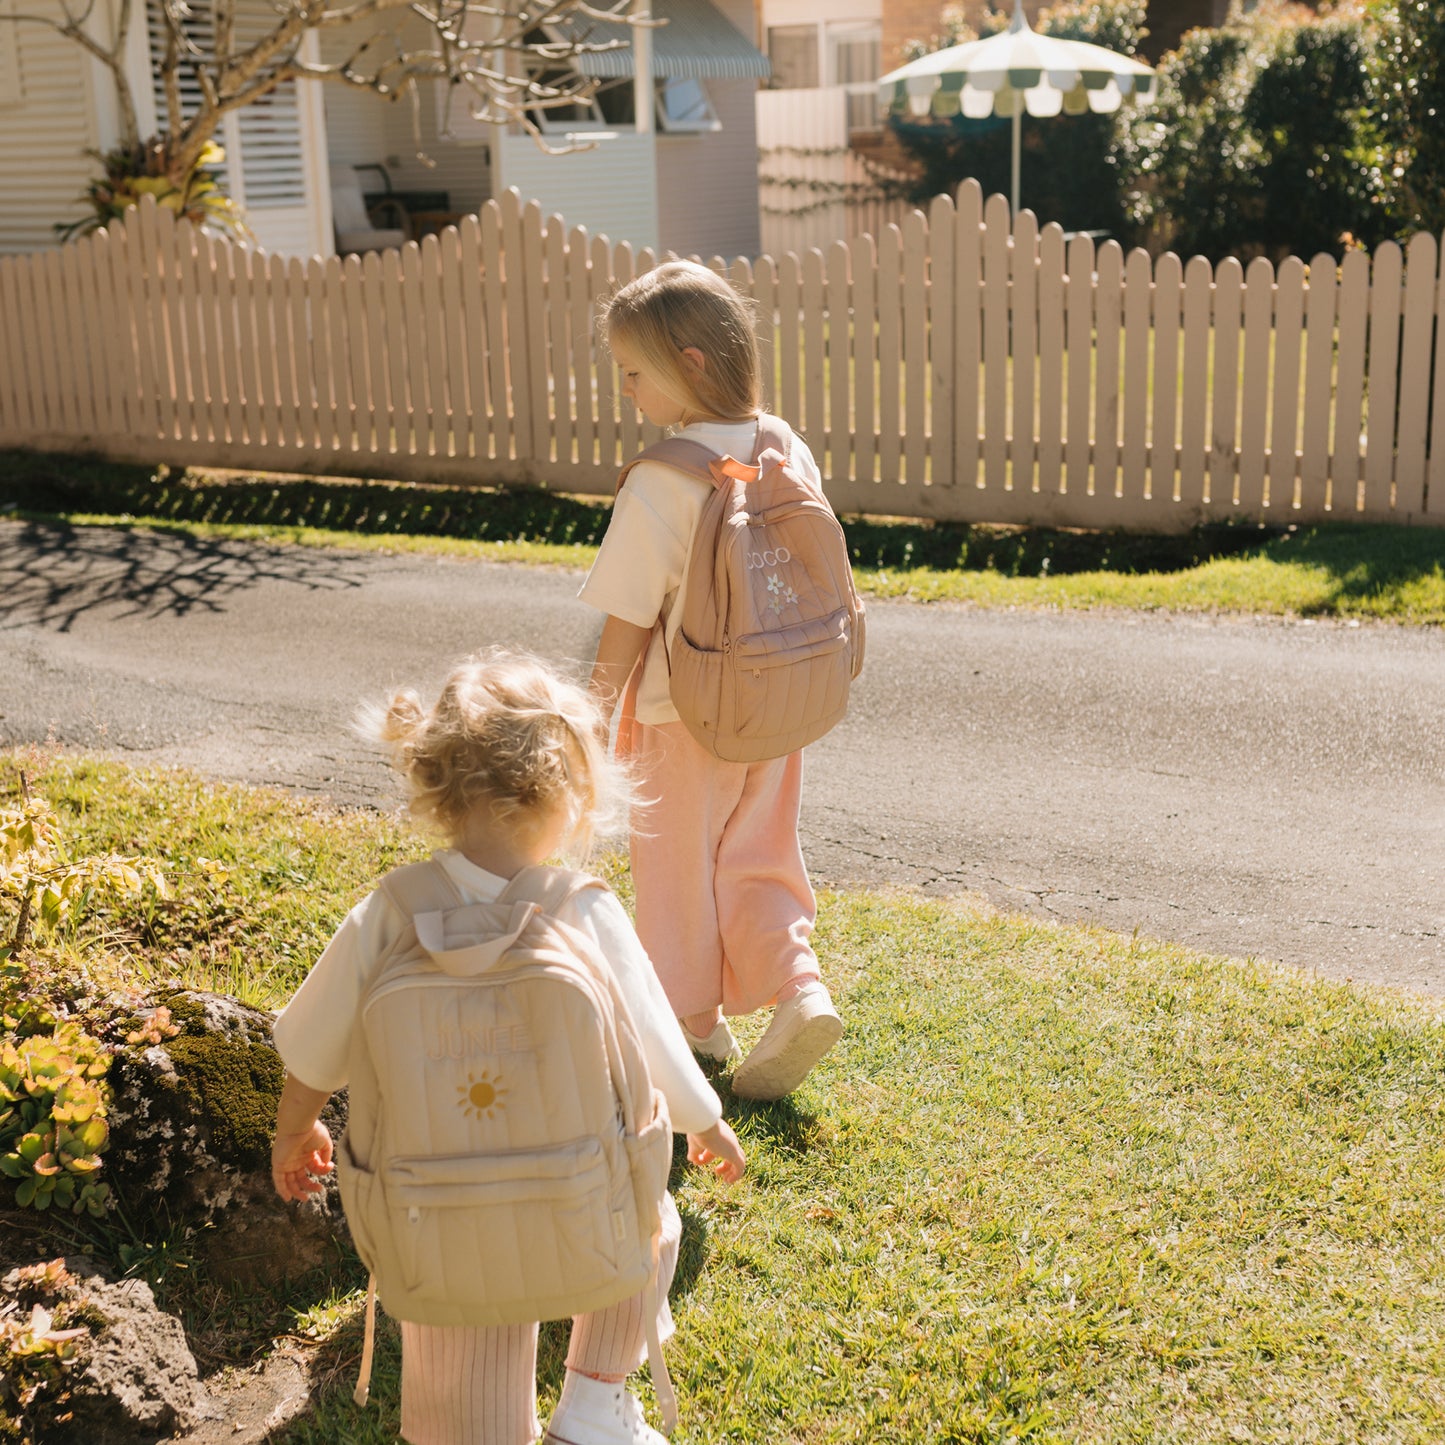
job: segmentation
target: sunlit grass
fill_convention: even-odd
[[[750,1153],[748,1179],[731,1190],[679,1163],[673,1185],[686,1222],[669,1359],[682,1406],[678,1442],[786,1445],[963,1442],[1433,1442],[1445,1437],[1445,1147],[1445,1029],[1438,1001],[1325,982],[1255,963],[1211,958],[1147,939],[1056,925],[897,889],[822,893],[816,944],[848,1031],[795,1096],[772,1106],[739,1102],[717,1075],[726,1110]],[[253,1001],[274,1007],[289,994],[335,925],[383,869],[425,847],[399,820],[57,752],[26,750],[0,758],[0,792],[14,793],[19,768],[56,807],[76,845],[159,854],[179,892],[170,934],[147,945],[132,912],[93,920],[97,939],[128,940],[120,957],[184,978],[245,978]],[[275,1437],[292,1445],[395,1440],[399,1382],[395,1327],[383,1319],[371,1407],[350,1402],[360,1344],[359,1270],[344,1260],[268,1326],[315,1350],[314,1394],[304,1416]],[[544,1418],[560,1382],[564,1327],[546,1327],[538,1377]],[[193,864],[199,854],[227,865],[224,889],[202,889]],[[604,867],[625,892],[625,865],[614,853]],[[202,1292],[193,1318],[204,1322],[219,1306]],[[763,1024],[739,1020],[745,1046]]]

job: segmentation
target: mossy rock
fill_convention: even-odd
[[[270,1145],[285,1068],[271,1041],[271,1016],[221,995],[170,990],[159,994],[138,1012],[110,1020],[106,1031],[114,1041],[126,1040],[169,1012],[169,1026],[134,1044],[124,1042],[108,1078],[114,1092],[105,1170],[120,1204],[134,1221],[147,1221],[146,1234],[179,1228],[197,1236],[197,1249],[224,1277],[245,1280],[301,1275],[332,1257],[344,1227],[333,1183],[319,1206],[289,1206],[276,1197],[270,1181]],[[324,1117],[335,1138],[344,1130],[344,1112],[333,1104]]]

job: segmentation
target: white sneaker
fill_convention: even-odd
[[[737,1062],[742,1056],[742,1051],[725,1019],[720,1018],[706,1039],[698,1037],[682,1022],[682,1029],[686,1040],[695,1053],[720,1063]]]
[[[796,1089],[814,1066],[840,1038],[844,1028],[825,986],[820,982],[811,982],[776,1008],[768,1028],[734,1073],[730,1084],[736,1097],[763,1101],[779,1099]]]
[[[620,1383],[596,1380],[569,1370],[566,1374],[562,1392],[545,1434],[543,1445],[668,1445],[667,1438],[647,1425],[640,1402]]]

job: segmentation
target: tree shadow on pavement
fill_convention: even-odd
[[[304,591],[352,589],[364,584],[366,561],[317,548],[265,547],[242,541],[193,537],[185,533],[121,527],[75,527],[65,522],[30,522],[0,532],[0,594],[5,600],[5,622],[68,630],[82,614],[102,610],[119,617],[187,616],[197,612],[222,612],[229,597],[265,582],[286,582]]]

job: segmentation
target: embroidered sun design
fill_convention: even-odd
[[[459,1087],[457,1105],[469,1118],[494,1118],[498,1110],[504,1107],[505,1091],[501,1086],[499,1078],[494,1079],[484,1069],[478,1073],[469,1073],[467,1082]]]

